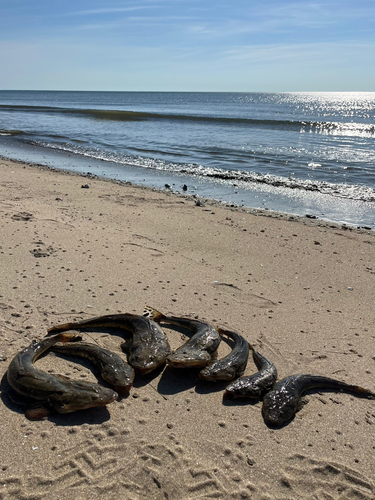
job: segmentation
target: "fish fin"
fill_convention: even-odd
[[[49,409],[43,406],[37,406],[35,407],[29,408],[25,413],[26,418],[30,420],[43,420],[47,418],[50,413],[51,413]]]
[[[71,323],[64,323],[66,324],[62,324],[54,326],[48,329],[48,334],[53,333],[69,330],[71,329],[73,324]]]
[[[122,344],[121,342],[120,346],[123,352],[128,353],[129,353],[130,350],[133,342],[133,339],[129,338],[130,339],[126,339]]]
[[[369,390],[359,386],[354,386],[355,393],[356,392],[357,392],[366,396],[370,399],[375,399],[375,393]]]
[[[75,342],[83,340],[81,335],[79,335],[68,333],[63,333],[61,334],[60,335],[60,340],[62,343],[71,342]]]
[[[227,329],[220,327],[218,327],[216,328],[220,335],[225,335],[226,337],[228,330],[225,330]]]
[[[158,322],[166,318],[166,316],[157,310],[149,306],[146,306],[144,312],[144,316],[149,318],[157,322]]]

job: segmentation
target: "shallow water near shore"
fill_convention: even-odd
[[[0,92],[0,154],[6,157],[159,188],[169,187],[175,191],[182,191],[185,184],[185,193],[252,208],[266,209],[299,215],[309,215],[340,223],[375,228],[375,155],[374,150],[375,126],[375,93],[288,93],[282,94],[115,92]]]

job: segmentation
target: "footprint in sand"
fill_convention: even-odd
[[[342,464],[308,458],[306,456],[297,454],[288,458],[284,475],[278,480],[281,491],[285,492],[280,496],[280,500],[294,499],[335,500],[373,500],[375,497],[375,484],[359,472],[347,467]]]
[[[199,449],[188,448],[172,434],[151,442],[140,439],[138,434],[127,428],[108,423],[98,426],[71,427],[71,433],[79,432],[78,444],[54,452],[53,463],[50,455],[46,461],[42,460],[19,476],[8,476],[3,472],[0,478],[0,500],[85,500],[89,498],[135,500],[187,500],[210,499],[299,500],[373,500],[375,496],[375,486],[366,476],[342,464],[313,459],[303,455],[293,455],[287,458],[281,470],[267,473],[259,472],[247,453],[246,443],[238,442],[227,448],[209,442],[199,443]]]
[[[18,212],[20,213],[13,214],[11,218],[16,221],[27,221],[32,219],[33,218],[33,214],[26,212]]]
[[[46,257],[53,255],[57,251],[51,246],[47,246],[44,242],[40,241],[36,241],[32,243],[35,245],[33,249],[29,251],[33,256],[37,258]]]
[[[250,499],[254,489],[237,468],[238,458],[222,454],[228,463],[225,467],[212,455],[209,460],[195,456],[179,443],[173,434],[165,438],[166,442],[148,443],[134,436],[131,430],[110,424],[102,424],[99,429],[87,427],[78,431],[83,435],[78,444],[58,452],[55,464],[40,463],[38,469],[26,470],[22,476],[1,477],[0,482],[0,500],[45,500],[84,499],[94,497],[103,499],[150,500],[193,500],[213,498],[232,499]]]

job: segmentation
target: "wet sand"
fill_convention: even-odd
[[[87,499],[97,496],[104,499],[234,499],[375,499],[375,401],[358,398],[350,394],[316,391],[306,396],[302,408],[289,424],[279,429],[267,428],[261,415],[262,401],[222,400],[226,383],[201,382],[196,371],[164,369],[144,376],[137,375],[130,395],[105,407],[63,415],[50,415],[46,421],[30,421],[25,418],[25,407],[11,399],[6,380],[7,367],[16,353],[35,339],[42,339],[51,325],[110,313],[125,312],[141,314],[147,304],[165,313],[195,317],[242,333],[254,347],[276,364],[280,378],[295,373],[311,373],[333,377],[375,391],[374,318],[375,232],[277,213],[239,210],[186,196],[66,173],[0,159],[0,274],[0,352],[2,444],[0,454],[0,499]],[[36,362],[39,368],[80,380],[97,381],[89,364],[50,353]],[[118,332],[86,331],[84,338],[123,355]],[[185,340],[181,332],[165,328],[173,350]],[[227,354],[230,349],[223,341],[219,349],[219,358]],[[250,359],[245,374],[257,370]]]

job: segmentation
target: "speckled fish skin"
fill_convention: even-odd
[[[231,399],[240,397],[259,398],[267,392],[271,390],[277,379],[277,371],[275,365],[257,351],[252,348],[254,361],[259,369],[258,372],[250,376],[241,377],[228,385],[224,393],[224,397]]]
[[[145,307],[145,313],[157,322],[163,322],[172,324],[186,328],[195,333],[187,342],[167,357],[167,364],[175,368],[204,367],[211,361],[216,352],[221,341],[220,336],[216,328],[205,322],[193,319],[170,316],[166,316],[150,306]]]
[[[16,355],[9,366],[7,374],[8,381],[11,387],[21,395],[28,397],[47,404],[60,413],[68,413],[79,410],[100,406],[104,406],[112,402],[118,398],[118,394],[113,390],[100,385],[81,381],[71,380],[61,376],[54,376],[38,369],[33,364],[37,359],[43,353],[57,342],[72,342],[81,340],[81,337],[73,334],[60,334],[55,336],[47,338],[39,342],[34,342]]]
[[[168,340],[165,334],[159,325],[150,319],[140,315],[126,313],[122,314],[105,315],[77,322],[67,323],[55,326],[48,330],[49,333],[73,329],[77,330],[101,327],[122,329],[132,333],[132,340],[126,343],[126,349],[129,353],[129,363],[134,369],[143,374],[147,374],[166,362],[167,357],[170,353],[170,348]]]
[[[231,380],[242,375],[245,371],[248,360],[249,352],[249,345],[243,336],[233,331],[227,330],[223,328],[218,328],[219,335],[224,335],[230,338],[234,341],[234,346],[230,354],[223,358],[210,364],[202,370],[200,371],[199,376],[202,379],[208,381],[227,380]]]
[[[117,354],[94,344],[83,342],[75,342],[73,343],[59,343],[50,348],[52,351],[73,356],[77,356],[84,357],[92,361],[99,370],[102,378],[112,386],[117,393],[130,392],[134,380],[135,374],[134,369],[128,364]]]
[[[266,394],[263,400],[263,406],[262,410],[264,419],[267,425],[277,427],[282,425],[293,417],[298,409],[300,399],[303,393],[310,389],[319,388],[352,393],[371,399],[375,399],[375,394],[372,392],[359,386],[347,384],[338,380],[316,375],[304,374],[298,374],[289,376],[279,381],[270,392]]]

